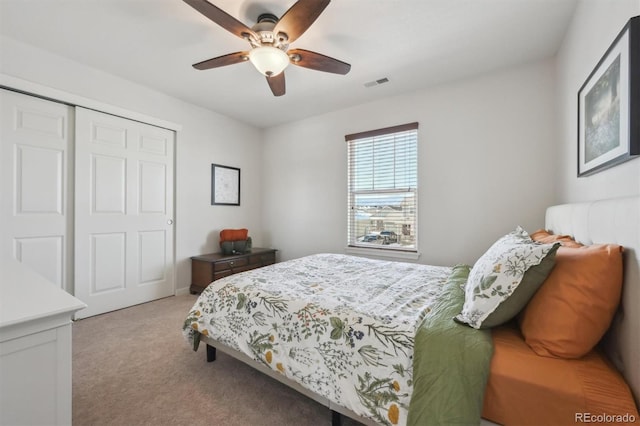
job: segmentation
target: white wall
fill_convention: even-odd
[[[350,108],[265,130],[263,214],[266,243],[279,250],[282,261],[315,252],[345,252],[347,222],[347,175],[345,134],[419,121],[419,215],[420,263],[451,265],[460,262],[473,263],[498,236],[520,224],[530,230],[543,226],[544,209],[553,201],[553,188],[556,171],[548,159],[553,147],[555,125],[554,100],[554,61],[544,61]]]
[[[592,200],[640,194],[640,159],[634,159],[622,164],[587,177],[577,178],[577,93],[586,79],[630,17],[640,15],[640,0],[582,0],[578,6],[557,57],[558,128],[557,167],[559,171],[559,179],[557,189],[557,202],[561,203]]]
[[[0,72],[183,125],[177,140],[176,233],[177,287],[186,289],[190,280],[190,256],[216,250],[218,230],[225,227],[248,227],[256,245],[278,248],[281,261],[319,251],[343,252],[346,241],[346,134],[415,121],[420,122],[420,263],[451,264],[458,262],[472,263],[498,235],[520,224],[531,230],[542,225],[543,211],[548,204],[636,194],[640,193],[640,160],[634,160],[586,178],[576,178],[576,92],[629,17],[640,14],[640,0],[583,0],[579,5],[557,59],[526,65],[367,104],[261,131],[239,122],[97,70],[4,37],[0,38]],[[242,204],[239,208],[210,206],[210,164],[214,162],[242,168]]]
[[[126,109],[182,125],[182,130],[177,134],[176,153],[176,234],[177,288],[184,291],[190,284],[190,256],[216,251],[219,231],[224,228],[247,227],[257,247],[262,244],[261,198],[262,148],[260,131],[250,126],[168,96],[131,82],[4,37],[1,37],[0,73],[19,78]],[[210,172],[212,162],[241,168],[241,207],[210,206]]]

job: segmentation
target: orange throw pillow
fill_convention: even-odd
[[[225,241],[231,241],[246,240],[248,235],[248,230],[243,228],[244,229],[223,229],[220,233],[220,241],[221,243]]]
[[[570,235],[560,235],[552,234],[547,231],[543,229],[540,229],[529,235],[534,241],[539,242],[545,244],[549,244],[557,242],[560,242],[562,246],[575,247],[581,247],[582,245],[574,240]]]
[[[563,358],[579,358],[589,352],[600,340],[609,327],[620,301],[623,276],[623,262],[621,245],[597,245],[574,247],[560,246],[556,254],[556,263],[546,280],[523,311],[519,319],[520,328],[526,342],[538,355]]]

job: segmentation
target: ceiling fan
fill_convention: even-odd
[[[285,84],[284,69],[290,64],[320,71],[346,75],[350,70],[350,64],[312,51],[301,49],[289,49],[289,44],[293,42],[305,32],[329,4],[331,0],[299,0],[288,9],[279,20],[274,14],[265,13],[259,16],[256,24],[250,28],[216,6],[205,0],[183,0],[189,5],[208,18],[233,34],[247,41],[252,46],[249,51],[236,52],[206,60],[193,65],[198,71],[249,61],[265,76],[273,94],[278,97],[285,94]]]

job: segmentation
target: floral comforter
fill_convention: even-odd
[[[230,276],[214,282],[205,289],[186,318],[183,329],[185,337],[192,343],[199,338],[198,333],[209,336],[271,368],[318,394],[380,424],[406,425],[413,384],[413,351],[416,330],[440,295],[452,268],[373,260],[336,254],[317,254]]]

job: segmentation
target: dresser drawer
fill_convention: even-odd
[[[262,266],[270,265],[275,263],[275,253],[266,253],[262,254],[257,254],[250,256],[250,263]]]
[[[214,272],[222,271],[239,268],[248,265],[248,259],[245,257],[241,258],[237,258],[228,260],[221,260],[214,263]]]
[[[231,275],[236,272],[230,269],[227,269],[222,271],[217,271],[213,273],[213,281],[220,279],[227,276]]]

